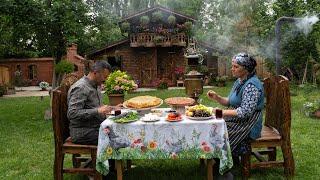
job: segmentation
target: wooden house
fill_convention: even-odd
[[[138,83],[140,87],[151,87],[156,85],[157,80],[162,80],[168,83],[169,87],[175,85],[177,77],[174,70],[178,67],[182,67],[185,69],[188,64],[188,62],[184,55],[186,49],[190,43],[195,43],[189,35],[192,27],[196,20],[192,17],[175,12],[161,6],[155,6],[129,16],[123,19],[119,24],[125,34],[127,34],[127,38],[121,40],[108,45],[104,48],[98,49],[87,54],[87,59],[94,60],[107,60],[111,64],[113,68],[125,71],[133,77]],[[209,70],[216,74],[217,58],[211,55],[213,49],[207,45],[203,44],[204,48],[208,49],[208,53],[205,57],[203,64],[207,66]]]

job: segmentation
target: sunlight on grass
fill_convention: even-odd
[[[0,98],[0,140],[1,144],[0,151],[0,179],[53,179],[53,168],[54,144],[52,128],[52,122],[44,120],[44,111],[49,108],[49,98],[47,97],[42,101],[37,97],[30,97],[26,98]],[[291,132],[293,152],[296,166],[296,174],[295,179],[317,179],[320,172],[319,164],[320,160],[317,149],[320,145],[319,136],[320,138],[320,120],[306,117],[301,111],[302,105],[305,101],[320,96],[319,90],[315,89],[307,91],[296,87],[292,87],[296,95],[291,97],[292,103],[292,134]],[[198,160],[155,160],[151,161],[137,160],[133,162],[137,167],[125,173],[124,179],[203,179],[207,176],[205,170],[199,170],[200,166]],[[283,171],[280,167],[279,169],[257,170],[252,171],[252,179],[283,179]],[[152,92],[127,94],[126,99],[139,95],[147,94],[157,96],[163,99],[176,96],[186,96],[184,90],[161,90]],[[204,93],[201,97],[203,100],[203,104],[214,107],[219,105],[207,99],[205,95],[209,89],[205,89]],[[227,87],[217,88],[212,89],[225,96],[227,95],[231,87],[230,82]],[[87,177],[70,175],[65,175],[65,179],[85,179]],[[240,179],[241,175],[239,168],[235,168],[235,174]],[[281,157],[281,151],[278,151],[278,156]],[[108,102],[106,97],[103,102]],[[167,107],[165,103],[161,107]],[[70,166],[70,163],[66,165]]]

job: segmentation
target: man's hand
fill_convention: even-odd
[[[112,107],[107,105],[104,105],[98,108],[98,113],[103,114],[107,114],[112,113],[110,112],[114,109]]]
[[[123,108],[123,104],[119,103],[121,104],[116,105],[114,108],[115,110],[119,110],[119,109]]]
[[[207,93],[207,95],[210,99],[217,100],[218,95],[215,91],[209,90]]]

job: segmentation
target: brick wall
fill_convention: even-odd
[[[22,79],[27,82],[29,82],[28,86],[29,85],[37,85],[41,81],[45,81],[51,84],[52,84],[52,78],[53,74],[54,62],[53,58],[27,58],[23,59],[8,59],[0,60],[0,65],[4,66],[9,67],[10,79],[10,81],[13,81],[15,76],[14,73],[18,70],[18,66],[20,66],[20,69],[22,73]],[[34,78],[30,79],[30,66],[33,65],[36,67],[35,70]]]

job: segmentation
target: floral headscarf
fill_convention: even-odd
[[[237,55],[233,57],[233,61],[234,61],[238,64],[244,67],[250,74],[253,73],[255,74],[255,68],[257,64],[255,59],[247,54],[245,53],[241,53],[237,54]]]
[[[255,68],[257,64],[255,59],[247,54],[245,53],[240,53],[235,56],[234,56],[232,60],[241,66],[243,66],[249,73],[249,74],[245,80],[244,80],[235,87],[236,94],[238,95],[242,87],[249,78],[253,77],[256,73],[256,72]]]

